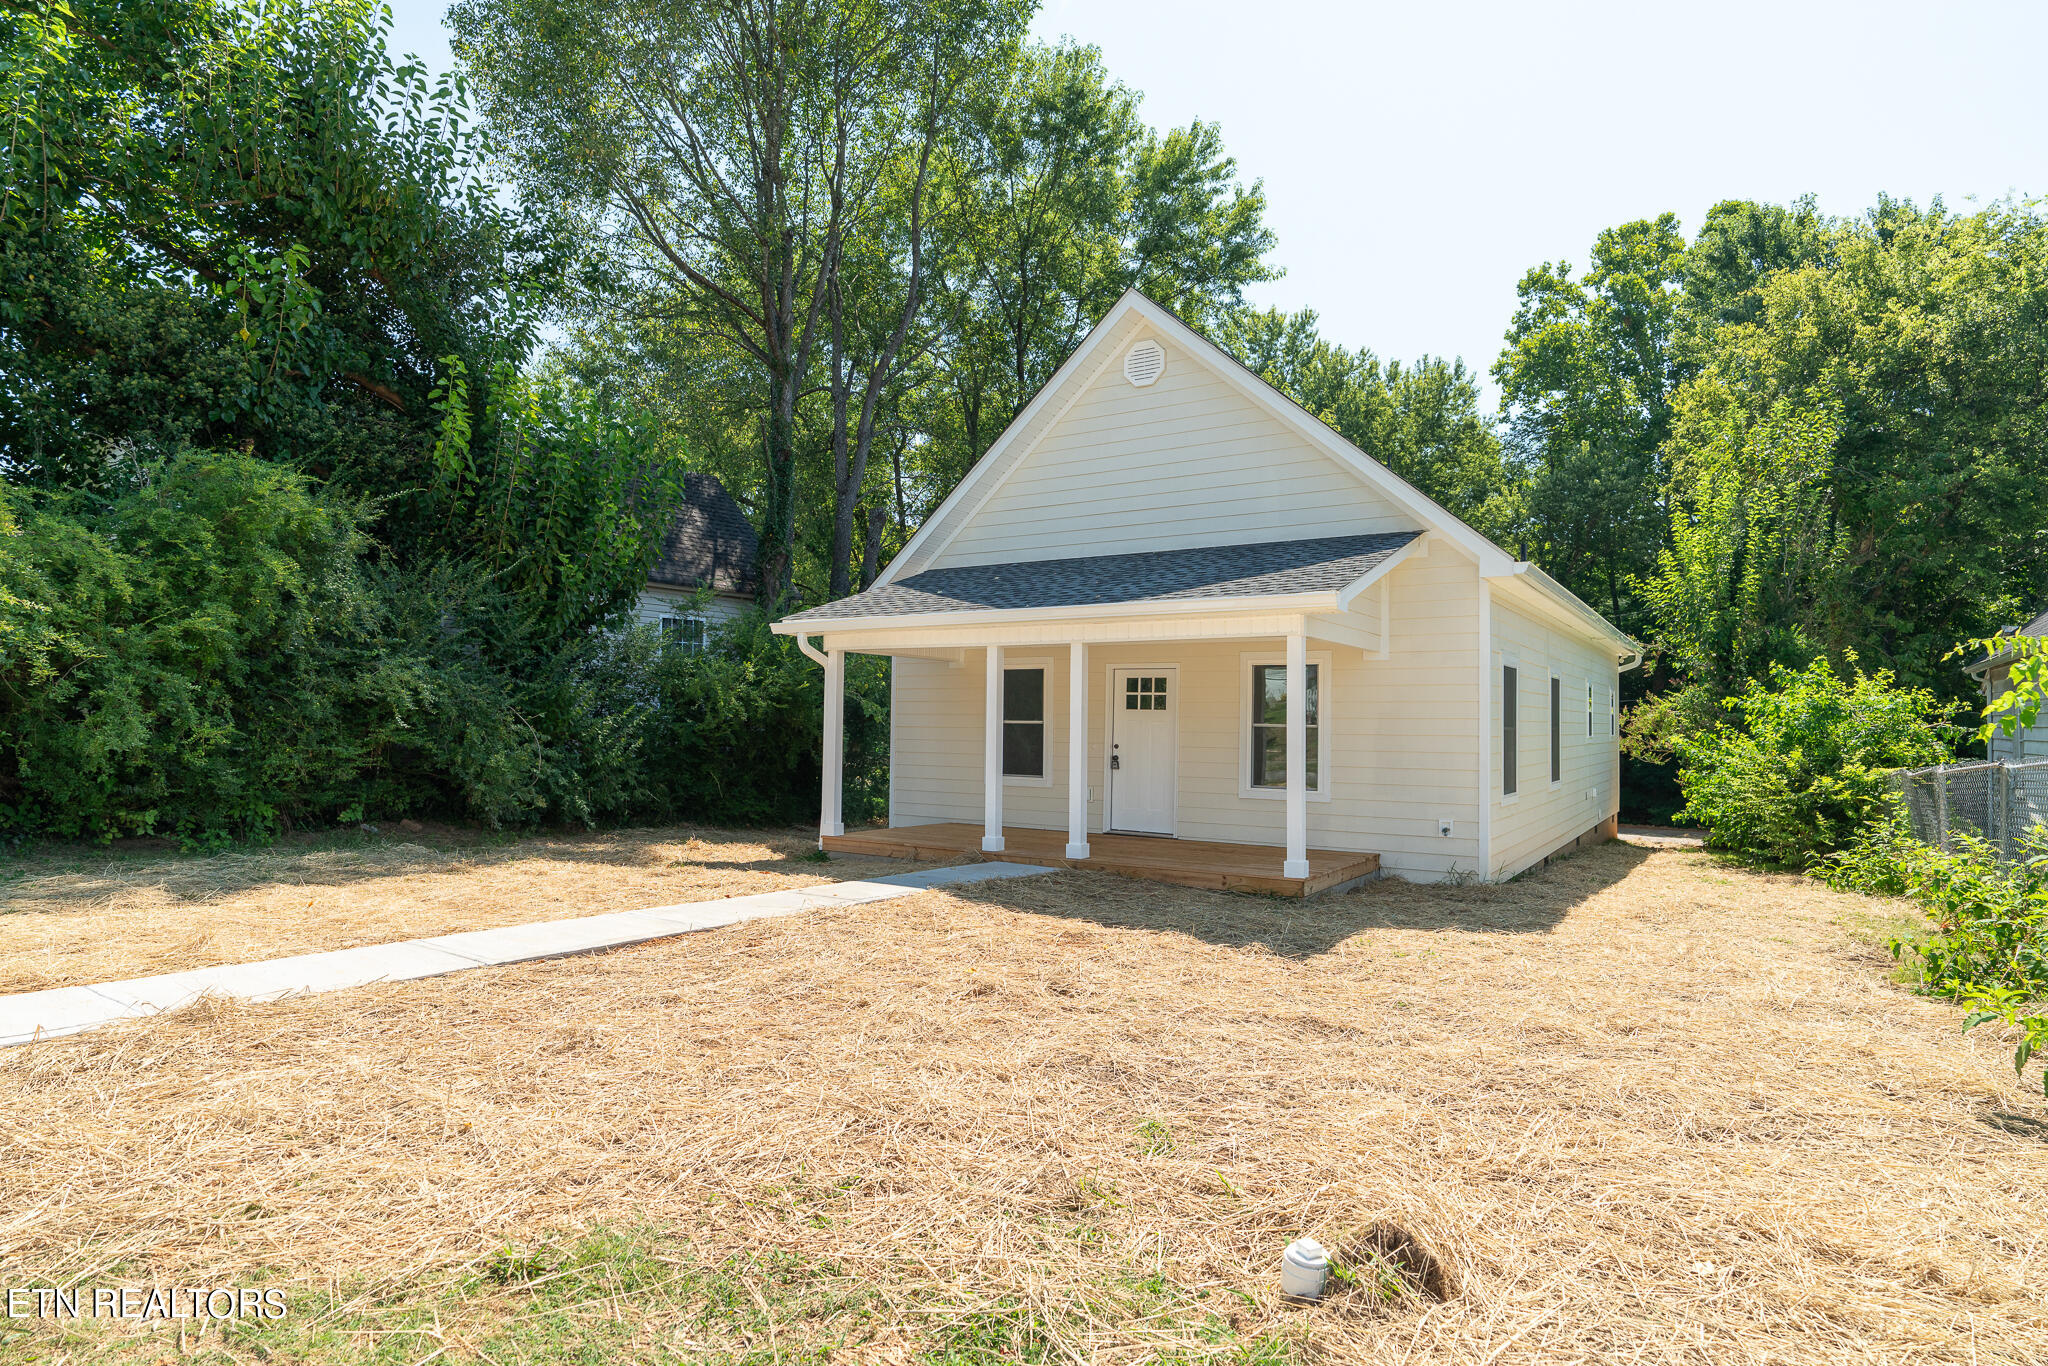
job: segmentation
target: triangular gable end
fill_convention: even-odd
[[[1151,300],[1128,291],[879,578],[878,586],[931,568],[1416,529],[1438,532],[1496,574],[1512,564],[1504,553],[1379,464],[1371,460]]]

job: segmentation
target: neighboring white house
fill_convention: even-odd
[[[708,627],[743,614],[753,603],[758,538],[744,512],[713,475],[693,473],[685,474],[685,500],[663,541],[661,552],[636,603],[637,621],[681,634],[693,646],[701,645]],[[713,591],[701,601],[697,601],[705,588]]]
[[[1508,877],[1585,838],[1611,836],[1618,809],[1618,674],[1640,662],[1637,644],[1532,564],[1518,562],[1150,301],[1133,291],[1123,296],[867,591],[777,622],[827,667],[824,837],[843,836],[839,790],[844,654],[855,651],[892,657],[890,826],[978,821],[984,851],[1001,851],[1004,826],[1066,831],[1066,857],[1086,859],[1090,834],[1113,830],[1271,848],[1275,872],[1306,879],[1309,849],[1377,853],[1382,870],[1419,880]]]
[[[1987,745],[1987,759],[2015,763],[2048,760],[2048,717],[2043,717],[2033,727],[2020,729],[2011,737],[1994,733]],[[1969,667],[1967,671],[1982,680],[1986,705],[2009,691],[2011,654],[2005,653],[1990,657]],[[2044,612],[2030,622],[2017,628],[2008,634],[2040,638],[2048,636],[2048,612]]]

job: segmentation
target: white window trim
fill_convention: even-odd
[[[1256,787],[1251,784],[1251,727],[1253,723],[1252,670],[1257,665],[1286,665],[1285,652],[1242,652],[1239,665],[1240,705],[1236,731],[1239,762],[1239,794],[1241,798],[1285,801],[1287,788]],[[1305,662],[1318,668],[1320,717],[1317,727],[1317,769],[1320,785],[1307,791],[1308,801],[1329,802],[1333,786],[1332,753],[1334,674],[1331,651],[1310,651]]]
[[[1548,667],[1545,695],[1546,719],[1544,728],[1546,768],[1549,790],[1555,791],[1564,786],[1565,758],[1565,730],[1562,718],[1566,693],[1565,676],[1556,667]]]
[[[1004,787],[1050,787],[1054,781],[1057,756],[1054,726],[1055,714],[1059,709],[1055,704],[1053,689],[1054,673],[1050,657],[1009,657],[1006,651],[1002,666],[1005,673],[1020,669],[1037,669],[1043,671],[1043,704],[1045,715],[1042,722],[1045,732],[1042,775],[1037,777],[1003,774]]]
[[[1589,676],[1586,687],[1586,737],[1589,742],[1594,738],[1594,729],[1596,712],[1595,703],[1595,685]]]
[[[1502,806],[1517,804],[1521,798],[1520,778],[1522,769],[1519,740],[1524,727],[1519,700],[1519,694],[1525,670],[1518,654],[1503,650],[1497,652],[1493,683],[1501,691],[1495,717],[1495,741],[1501,749],[1500,760],[1495,766],[1494,781],[1497,803]],[[1516,791],[1505,791],[1506,767],[1508,744],[1506,722],[1506,701],[1508,693],[1504,672],[1509,669],[1516,670],[1517,725],[1514,752],[1517,782]]]

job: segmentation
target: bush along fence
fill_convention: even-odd
[[[1960,836],[1984,841],[1999,860],[2009,862],[2021,856],[2024,836],[2038,825],[2048,824],[2048,760],[2028,763],[1978,762],[1898,770],[1895,775],[1911,835],[1923,844],[1949,852],[1957,851]]]

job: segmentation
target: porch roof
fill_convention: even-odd
[[[889,618],[977,612],[1261,598],[1343,590],[1375,569],[1423,534],[1418,531],[1397,532],[934,569],[784,618],[778,629],[844,622],[862,625],[886,625]]]

